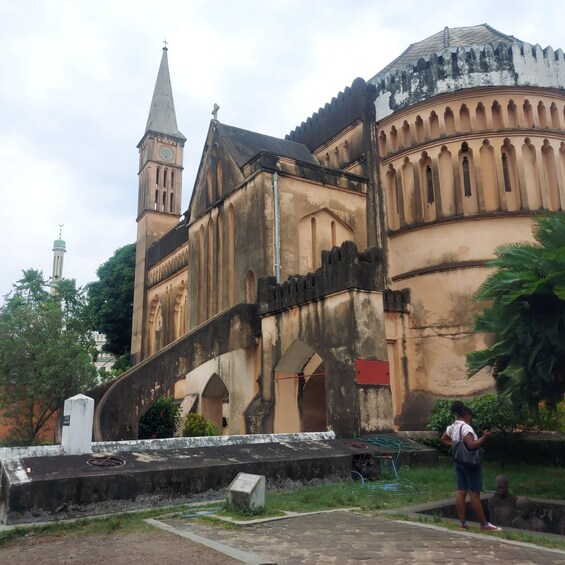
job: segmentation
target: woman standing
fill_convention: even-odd
[[[455,466],[457,486],[456,499],[456,508],[458,517],[460,521],[459,528],[467,530],[468,526],[466,519],[466,495],[469,493],[471,507],[480,523],[482,531],[502,531],[499,527],[493,525],[486,520],[480,497],[483,484],[482,477],[482,465],[476,466],[464,465],[456,462]],[[451,446],[454,442],[464,441],[469,449],[475,449],[481,446],[492,433],[486,430],[479,439],[471,425],[473,414],[472,410],[459,401],[455,401],[451,409],[456,418],[453,424],[448,426],[441,439],[446,444]]]

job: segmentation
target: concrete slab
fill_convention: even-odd
[[[293,482],[307,483],[314,480],[343,480],[349,477],[353,461],[361,453],[378,455],[387,452],[369,444],[358,445],[358,440],[301,440],[258,443],[243,443],[161,449],[152,449],[148,444],[137,450],[98,452],[94,454],[46,456],[26,456],[2,461],[0,480],[0,523],[11,524],[73,518],[111,512],[121,512],[135,508],[166,505],[173,501],[180,502],[218,498],[239,472],[265,475],[269,485],[282,485]],[[421,456],[425,464],[433,463],[433,450],[422,450]]]

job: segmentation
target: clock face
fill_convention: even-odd
[[[174,152],[173,151],[170,147],[164,146],[160,146],[159,149],[159,155],[162,159],[166,161],[170,161],[172,160],[174,156]]]

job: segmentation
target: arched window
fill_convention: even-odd
[[[167,175],[168,171],[166,168],[163,173],[163,187],[166,188],[167,188]]]
[[[559,130],[560,128],[559,112],[555,103],[552,103],[550,107],[551,123],[551,125],[552,129]]]
[[[336,226],[336,222],[335,221],[331,221],[331,243],[333,248],[336,244],[337,240]]]
[[[154,201],[154,210],[158,210],[159,194],[159,190],[157,189],[155,190]]]
[[[432,111],[429,118],[430,130],[430,135],[432,139],[435,139],[440,137],[439,119],[435,111]]]
[[[168,210],[172,213],[174,213],[174,194],[172,191],[170,194],[170,210]]]
[[[548,128],[548,125],[547,114],[545,106],[541,100],[538,104],[537,111],[538,109],[539,126],[542,128]]]
[[[548,194],[548,206],[550,211],[556,211],[561,209],[559,193],[559,184],[557,170],[557,165],[553,148],[547,139],[545,139],[541,150],[543,167],[546,184],[546,190]]]
[[[463,142],[461,148],[461,161],[463,178],[464,192],[464,197],[471,197],[472,193],[469,158],[468,153],[469,150],[467,142]]]
[[[492,117],[493,129],[502,129],[503,127],[502,114],[500,104],[495,100],[492,105]]]
[[[392,151],[394,152],[398,150],[398,139],[397,130],[395,126],[392,126],[390,133],[390,138]]]
[[[206,207],[210,206],[213,202],[213,174],[211,169],[208,169],[207,174],[206,181],[207,179],[207,186],[206,184],[207,189],[206,196],[207,196],[206,203]]]
[[[447,107],[444,114],[445,128],[445,130],[447,135],[454,135],[455,133],[455,125],[454,116],[452,110],[448,107]]]
[[[434,191],[433,176],[433,172],[431,166],[427,164],[426,168],[426,172],[427,194],[427,204],[434,204]]]
[[[381,156],[383,156],[387,154],[387,148],[386,144],[387,140],[386,135],[384,131],[381,131],[379,135],[379,149]]]
[[[175,188],[175,175],[174,171],[171,171],[171,189],[174,190]]]
[[[472,195],[470,178],[469,165],[469,161],[467,156],[464,156],[462,160],[463,175],[464,183],[464,196],[469,197]]]
[[[396,171],[390,163],[386,176],[387,181],[386,185],[387,205],[388,225],[389,229],[398,229],[400,226],[400,213],[401,205]]]
[[[503,175],[504,191],[507,210],[512,211],[521,209],[521,197],[519,187],[519,183],[516,165],[516,152],[514,147],[506,137],[501,148],[501,162],[503,170]]]
[[[412,143],[411,135],[410,126],[406,120],[403,122],[402,131],[402,138],[403,146],[406,148],[410,147]]]
[[[207,317],[211,317],[214,313],[214,295],[215,287],[214,283],[215,277],[215,267],[214,254],[215,250],[214,241],[214,223],[211,217],[208,223],[207,254]]]
[[[513,100],[510,100],[508,104],[508,113],[509,127],[512,128],[517,128],[518,126],[518,116],[517,107]]]
[[[476,108],[476,113],[477,127],[479,131],[484,131],[487,127],[486,115],[485,108],[482,102],[479,102]]]
[[[343,145],[343,164],[348,164],[350,160],[349,148],[349,144],[348,141],[345,141]]]
[[[423,121],[420,115],[418,115],[415,122],[415,129],[416,139],[417,143],[423,143],[425,140],[424,126]]]
[[[317,231],[316,220],[313,216],[311,219],[311,260],[312,268],[315,269],[318,267],[317,252]]]
[[[502,161],[502,166],[505,192],[512,192],[512,186],[509,167],[507,153],[503,152],[501,157]]]
[[[530,128],[534,128],[534,123],[532,107],[529,101],[525,100],[523,107],[524,116],[526,124],[526,127]]]
[[[157,166],[156,173],[156,185],[159,186],[160,184],[160,177],[161,169],[158,167]]]
[[[230,204],[228,211],[228,295],[229,305],[232,306],[235,302],[235,217],[233,204]]]
[[[216,181],[217,193],[219,197],[223,196],[223,168],[222,161],[220,160],[219,159],[216,168]]]
[[[166,205],[167,195],[166,191],[163,191],[162,196],[162,209],[161,209],[163,212],[166,211]]]
[[[463,104],[460,109],[460,123],[461,131],[466,132],[471,131],[471,126],[469,110],[465,104]]]
[[[198,243],[199,243],[198,266],[198,311],[198,322],[201,323],[205,321],[206,301],[206,291],[205,254],[205,233],[204,226],[201,224],[199,231],[199,238]]]

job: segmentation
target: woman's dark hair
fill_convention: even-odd
[[[459,417],[464,417],[469,415],[473,416],[472,410],[461,401],[454,401],[451,407],[451,410],[453,414]]]

